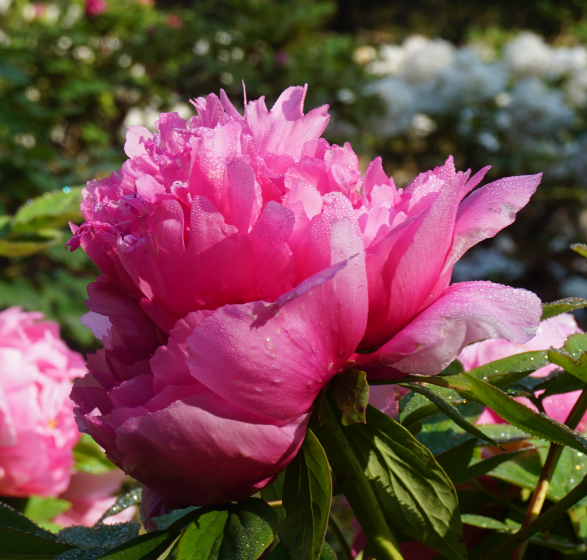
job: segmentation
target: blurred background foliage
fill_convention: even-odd
[[[87,284],[97,272],[81,251],[66,253],[67,221],[79,222],[80,185],[118,169],[124,160],[124,132],[129,125],[142,124],[152,129],[160,111],[175,111],[186,118],[193,114],[190,99],[223,89],[242,108],[242,80],[250,100],[265,94],[270,105],[287,86],[309,83],[306,109],[329,103],[332,117],[326,136],[331,143],[351,142],[363,166],[379,154],[398,185],[403,187],[420,171],[428,170],[454,154],[458,168],[475,170],[492,163],[488,179],[523,173],[546,172],[540,191],[509,231],[471,251],[455,271],[455,280],[489,279],[532,289],[546,302],[570,295],[587,297],[587,265],[567,248],[571,243],[587,241],[587,22],[587,4],[578,0],[475,3],[460,1],[306,0],[105,0],[36,2],[0,0],[0,307],[15,305],[42,311],[62,324],[63,334],[73,348],[84,351],[93,349],[92,334],[79,324]]]

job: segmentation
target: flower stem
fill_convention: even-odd
[[[551,445],[536,488],[533,495],[521,527],[522,529],[528,526],[540,516],[550,486],[550,482],[562,453],[564,446],[552,443]],[[574,430],[577,426],[587,411],[587,389],[584,389],[567,418],[566,425],[570,428]],[[528,543],[527,541],[513,551],[510,560],[522,560],[526,550]]]
[[[321,419],[325,424],[312,428],[326,453],[333,472],[338,482],[342,484],[344,493],[364,533],[372,553],[377,560],[403,560],[396,540],[384,517],[370,484],[359,464],[344,434],[341,424],[336,417],[327,398],[322,403]]]

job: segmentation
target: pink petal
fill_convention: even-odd
[[[142,156],[147,156],[147,152],[144,145],[144,140],[150,140],[153,138],[153,134],[146,128],[142,126],[130,126],[126,134],[126,141],[124,146],[124,150],[127,156],[130,158]]]
[[[386,379],[386,367],[405,373],[416,373],[426,375],[436,375],[452,361],[467,344],[488,338],[503,338],[517,342],[526,342],[532,338],[539,324],[542,311],[540,300],[531,292],[488,282],[468,282],[451,285],[440,298],[417,317],[387,343],[372,354],[355,354],[353,358],[359,366],[367,367],[373,379]]]
[[[447,270],[452,268],[458,259],[471,247],[483,240],[492,237],[501,230],[514,222],[516,213],[526,205],[540,182],[542,174],[528,176],[519,176],[502,179],[484,186],[470,194],[460,205],[456,220],[453,245],[445,266]]]
[[[317,394],[353,352],[363,333],[366,316],[366,297],[364,263],[361,243],[354,224],[346,219],[331,223],[331,261],[338,264],[320,272],[278,299],[275,304],[253,303],[223,306],[202,322],[188,339],[187,363],[193,376],[216,393],[247,410],[278,420],[298,417],[309,410]]]
[[[303,111],[303,104],[306,93],[307,86],[303,87],[298,86],[289,88],[282,93],[271,110],[267,110],[263,96],[257,101],[248,102],[245,107],[245,120],[253,136],[259,152],[266,152],[279,155],[283,154],[299,160],[305,143],[320,137],[328,124],[329,116],[327,112],[329,106],[324,106],[314,109],[304,116]]]

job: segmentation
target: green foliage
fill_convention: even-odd
[[[205,508],[198,510],[196,519],[187,528],[178,541],[176,560],[231,560],[235,558],[241,558],[245,560],[256,560],[272,542],[274,537],[276,524],[276,517],[272,509],[262,500],[251,498],[219,510],[212,510]]]
[[[279,525],[278,532],[281,544],[291,558],[304,558],[310,560],[319,560],[321,557],[328,521],[332,496],[332,484],[329,465],[324,451],[318,440],[311,430],[308,430],[302,449],[286,469],[283,494],[283,505],[286,516],[284,521]]]
[[[541,320],[545,320],[558,315],[587,307],[587,300],[576,297],[571,297],[563,299],[551,303],[543,304],[543,312]],[[572,246],[574,250],[576,246]]]
[[[391,526],[401,528],[402,532],[414,539],[424,543],[450,559],[466,558],[457,497],[452,483],[429,450],[418,442],[404,427],[369,405],[367,414],[368,420],[366,425],[353,425],[345,428],[345,434],[358,460],[371,484],[380,506]]]

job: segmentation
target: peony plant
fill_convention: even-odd
[[[72,226],[71,250],[81,246],[103,273],[88,289],[88,312],[82,320],[105,345],[88,359],[88,374],[76,382],[71,395],[78,426],[104,448],[110,460],[143,485],[141,511],[147,534],[118,542],[99,557],[121,560],[131,553],[142,558],[233,558],[308,559],[335,558],[324,536],[329,526],[345,559],[352,558],[352,550],[330,511],[333,494],[343,494],[363,533],[366,547],[358,556],[399,560],[413,548],[399,542],[415,541],[447,559],[464,560],[468,555],[462,526],[474,524],[459,508],[463,486],[537,446],[525,447],[515,455],[485,457],[479,448],[504,446],[508,437],[476,422],[487,406],[517,430],[554,443],[552,449],[587,450],[587,440],[575,430],[587,407],[583,392],[565,420],[567,426],[520,403],[516,397],[568,393],[587,384],[586,335],[562,330],[560,341],[539,321],[587,305],[580,299],[543,306],[531,292],[487,282],[450,283],[452,268],[465,251],[509,225],[536,190],[541,176],[511,177],[480,186],[488,167],[473,175],[456,171],[452,158],[400,190],[384,172],[380,158],[373,161],[363,176],[351,145],[331,146],[321,137],[329,118],[326,106],[303,113],[306,88],[291,87],[268,110],[263,99],[246,101],[241,115],[223,92],[194,101],[198,114],[186,121],[174,112],[160,115],[155,135],[142,127],[130,127],[124,148],[128,158],[120,171],[87,185],[81,207],[86,222]],[[496,544],[492,556],[510,552],[532,536],[541,522],[560,515],[587,494],[582,482],[543,515],[524,520],[518,533]],[[506,358],[464,365],[456,359],[472,352],[470,344],[491,338],[509,346]],[[540,327],[559,349],[534,349],[533,338]],[[442,414],[454,436],[438,438],[438,414]],[[70,547],[84,548],[72,529],[62,537]],[[111,513],[137,500],[137,492],[115,505]],[[530,374],[547,366],[553,370],[544,379]],[[366,404],[370,398],[388,414]],[[105,527],[98,523],[93,538]]]

